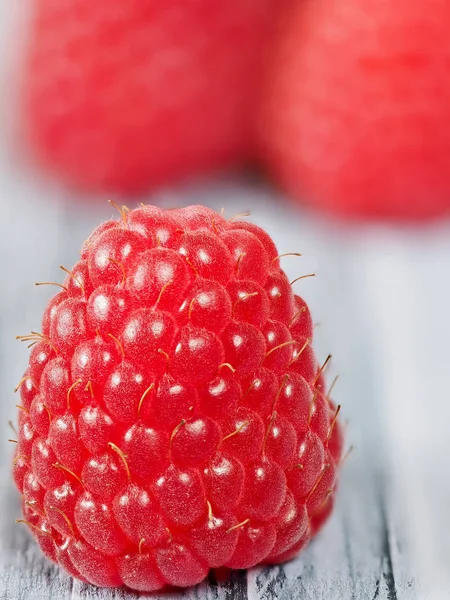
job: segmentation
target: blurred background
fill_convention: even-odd
[[[58,281],[60,263],[71,268],[86,237],[99,222],[115,216],[107,202],[110,198],[133,209],[140,201],[168,207],[203,204],[229,215],[245,212],[274,238],[280,252],[302,252],[303,258],[285,257],[283,267],[291,278],[314,271],[316,278],[299,281],[295,291],[309,302],[316,323],[315,346],[319,359],[334,354],[328,378],[341,374],[334,395],[348,424],[348,441],[356,447],[345,464],[336,512],[322,533],[298,559],[281,568],[251,570],[247,582],[247,598],[440,599],[450,597],[450,478],[450,368],[450,220],[450,43],[447,38],[450,15],[446,0],[430,3],[349,0],[339,6],[327,0],[231,0],[223,7],[201,0],[160,3],[149,1],[38,0],[15,3],[0,1],[0,304],[1,475],[0,480],[0,599],[91,598],[89,587],[71,580],[48,563],[14,521],[19,515],[19,499],[10,476],[12,450],[7,420],[16,418],[14,388],[26,368],[27,350],[14,341],[15,336],[38,328],[51,288],[33,288],[34,281]],[[187,598],[229,598],[227,587],[211,590],[204,584]],[[111,590],[98,597],[126,598],[134,596]]]

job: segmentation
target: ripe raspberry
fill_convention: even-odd
[[[260,130],[266,160],[275,177],[295,198],[307,200],[318,207],[346,216],[382,217],[419,219],[438,216],[450,210],[450,139],[446,125],[450,118],[450,79],[448,75],[450,56],[450,6],[447,0],[433,0],[430,4],[419,0],[398,0],[394,2],[375,0],[305,0],[292,3],[280,30],[281,34],[272,52],[262,99]]]
[[[305,301],[293,294],[270,237],[257,226],[230,222],[204,206],[167,211],[146,205],[123,214],[123,220],[100,225],[83,247],[80,260],[65,280],[64,289],[47,305],[42,324],[43,333],[24,337],[35,342],[21,387],[18,446],[14,462],[14,480],[23,497],[23,517],[46,556],[60,564],[73,576],[100,586],[125,586],[137,590],[153,591],[166,586],[190,586],[204,579],[212,567],[244,568],[286,560],[306,545],[331,512],[342,445],[342,435],[336,411],[328,396],[311,346],[312,324]]]
[[[41,162],[71,183],[83,187],[134,192],[194,173],[233,165],[247,160],[253,142],[250,121],[259,85],[262,65],[261,54],[273,16],[277,9],[277,0],[231,0],[212,5],[210,0],[189,1],[93,0],[35,0],[35,17],[31,29],[27,67],[24,79],[24,114],[27,137]]]

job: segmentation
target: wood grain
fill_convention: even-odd
[[[295,560],[283,566],[233,573],[230,581],[218,583],[212,575],[207,582],[180,594],[152,596],[160,599],[217,600],[424,600],[450,597],[449,476],[450,376],[448,342],[450,338],[450,225],[442,224],[423,230],[346,226],[296,211],[268,190],[249,183],[218,181],[159,194],[157,200],[168,205],[203,202],[217,208],[225,205],[227,215],[250,210],[253,221],[268,229],[277,241],[280,252],[301,251],[303,258],[286,257],[283,265],[291,277],[315,271],[318,277],[297,282],[296,289],[310,303],[317,325],[315,343],[319,357],[334,354],[330,375],[342,374],[334,396],[343,406],[343,417],[348,420],[348,439],[356,446],[344,469],[335,513],[321,535]],[[7,420],[15,417],[13,390],[24,369],[28,352],[13,340],[15,335],[37,327],[44,307],[53,290],[33,289],[34,280],[58,278],[58,264],[72,265],[82,241],[97,222],[110,216],[112,210],[103,202],[80,205],[78,198],[24,173],[7,160],[0,164],[0,254],[2,258],[0,314],[0,412],[2,427],[0,465],[0,598],[7,600],[128,600],[139,596],[122,590],[102,590],[73,581],[43,558],[24,527],[13,522],[19,515],[19,500],[11,482]]]

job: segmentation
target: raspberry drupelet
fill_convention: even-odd
[[[225,218],[201,205],[169,210],[143,205],[99,226],[83,245],[79,262],[69,271],[62,290],[49,303],[43,315],[42,332],[22,337],[33,343],[29,365],[20,384],[21,403],[18,419],[18,441],[13,470],[16,485],[23,497],[23,518],[45,555],[75,577],[99,586],[123,586],[140,591],[152,591],[168,586],[192,586],[205,578],[210,569],[222,567],[241,569],[288,560],[308,544],[332,511],[342,448],[342,432],[336,409],[325,389],[323,373],[312,350],[313,325],[306,302],[294,294],[271,237],[258,226]]]

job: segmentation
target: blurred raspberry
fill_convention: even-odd
[[[450,136],[447,124],[450,118],[450,37],[450,6],[447,0],[418,1],[354,0],[339,2],[328,0],[306,0],[292,3],[290,10],[286,11],[268,69],[260,113],[259,131],[264,158],[277,181],[297,200],[303,199],[318,207],[346,216],[383,217],[414,219],[438,216],[450,209]]]
[[[261,53],[276,6],[275,0],[229,0],[218,5],[202,0],[158,2],[145,0],[112,0],[106,3],[95,0],[36,0],[35,17],[31,31],[28,66],[25,78],[25,116],[29,139],[40,160],[68,181],[80,187],[134,192],[194,173],[236,164],[247,160],[250,148],[250,115],[254,108],[262,64]]]

